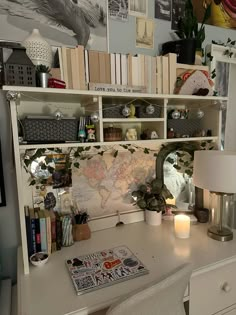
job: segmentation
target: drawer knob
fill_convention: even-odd
[[[231,290],[231,289],[230,285],[226,282],[222,285],[222,290],[227,293],[228,292],[232,291]]]

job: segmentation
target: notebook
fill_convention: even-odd
[[[101,288],[108,286],[149,273],[148,269],[144,265],[125,245],[100,251],[86,255],[80,256],[66,260],[66,265],[78,296],[79,295]]]

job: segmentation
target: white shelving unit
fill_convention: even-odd
[[[20,154],[29,149],[50,148],[60,147],[61,148],[95,146],[111,146],[129,143],[147,147],[169,142],[194,141],[198,141],[211,140],[219,144],[221,139],[221,118],[220,103],[229,101],[227,97],[206,97],[174,95],[138,94],[124,93],[106,93],[91,91],[82,91],[74,90],[33,88],[27,87],[4,86],[2,90],[11,92],[11,97],[7,96],[10,101],[11,117],[15,158],[18,192],[19,209],[21,230],[23,262],[24,264],[24,273],[28,275],[29,269],[24,210],[24,191],[22,183],[22,168]],[[53,115],[58,109],[67,117],[87,115],[97,111],[99,114],[99,121],[96,125],[96,132],[97,142],[82,143],[76,142],[35,144],[19,143],[18,138],[18,119],[21,119],[28,115]],[[199,108],[203,109],[205,113],[202,124],[203,128],[212,130],[212,136],[206,137],[176,138],[167,139],[167,114],[169,110],[174,108],[187,108],[191,111],[195,111]],[[144,100],[161,107],[161,114],[160,118],[138,118],[134,119],[118,118],[103,118],[103,114],[104,104],[125,104],[133,100],[138,101]],[[149,128],[157,131],[160,139],[150,140],[124,141],[124,136],[125,130],[132,127],[137,128],[139,137],[142,130]],[[103,128],[112,124],[121,127],[123,132],[123,137],[122,141],[114,142],[104,142]]]

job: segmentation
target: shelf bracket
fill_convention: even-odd
[[[19,92],[13,91],[7,91],[6,95],[6,99],[9,101],[15,101],[16,103],[16,105],[20,105],[20,101],[21,95]]]

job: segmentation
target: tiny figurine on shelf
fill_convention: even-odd
[[[94,142],[96,141],[95,134],[95,126],[92,124],[88,125],[86,125],[87,137],[87,141],[90,142]]]
[[[175,134],[173,128],[170,128],[167,133],[167,138],[174,138],[175,136]]]
[[[133,105],[135,104],[131,104],[130,107],[130,114],[129,118],[136,118],[135,114],[136,110],[135,106]]]
[[[210,129],[208,129],[206,133],[206,136],[211,137],[212,135],[212,130]]]
[[[133,141],[137,140],[137,132],[135,128],[129,128],[128,130],[127,128],[126,135],[126,140]]]
[[[80,117],[79,121],[79,125],[78,138],[79,142],[84,143],[86,139],[85,121],[85,117]]]
[[[145,131],[144,129],[140,135],[140,139],[143,140],[147,140],[148,138],[148,134],[149,130],[147,128]]]
[[[159,137],[156,131],[154,130],[152,131],[151,132],[150,139],[158,139]]]

